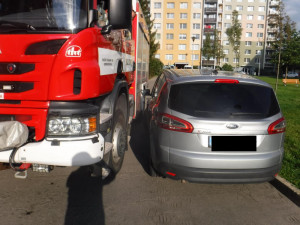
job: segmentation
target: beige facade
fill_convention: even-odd
[[[160,45],[160,48],[156,55],[165,65],[178,65],[179,67],[187,64],[195,66],[199,66],[200,60],[201,32],[202,34],[202,8],[203,4],[202,0],[170,0],[165,1],[157,0],[151,0],[151,9],[152,19],[155,19],[153,29],[157,30],[157,36],[156,38]]]
[[[221,66],[227,63],[235,67],[238,65],[248,72],[254,72],[259,73],[262,69],[274,67],[269,61],[270,55],[268,48],[273,37],[272,33],[274,26],[268,24],[268,15],[277,13],[276,7],[278,6],[280,0],[163,0],[151,0],[150,5],[152,17],[154,20],[154,28],[157,32],[157,40],[160,44],[160,48],[156,55],[165,65],[176,64],[188,64],[196,66],[207,67]],[[241,40],[240,54],[240,58],[236,59],[225,32],[227,28],[232,24],[232,10],[237,10],[239,15],[239,19],[243,29]],[[212,37],[215,30],[217,30],[220,42],[224,50],[224,57],[218,61],[213,58],[208,59],[201,56],[201,47],[208,32]],[[195,37],[194,42],[192,37]]]

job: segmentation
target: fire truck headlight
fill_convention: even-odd
[[[87,116],[85,117],[81,116],[75,117],[77,116],[67,117],[50,116],[48,124],[48,136],[78,136],[92,134],[96,132],[97,130],[97,122],[96,116]]]

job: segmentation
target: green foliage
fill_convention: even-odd
[[[285,86],[281,83],[278,85],[277,96],[279,103],[287,124],[286,134],[285,138],[284,147],[285,151],[282,168],[280,172],[280,175],[295,185],[300,189],[300,116],[299,118],[300,110],[300,87],[298,87],[294,84],[289,84]],[[275,88],[276,79],[271,77],[257,77],[260,79],[271,84]]]
[[[225,63],[222,68],[223,71],[233,71],[233,67],[229,64]]]
[[[149,39],[150,45],[150,60],[152,57],[153,59],[155,54],[159,48],[159,43],[157,43],[155,37],[156,35],[156,31],[153,31],[152,26],[153,28],[153,21],[155,20],[151,20],[151,15],[149,9],[150,8],[147,0],[140,0],[141,7],[143,11],[146,22],[148,26],[149,34],[150,41]]]
[[[150,58],[149,71],[149,75],[150,77],[157,76],[161,74],[163,69],[163,64],[159,59],[155,58]]]
[[[201,52],[202,50],[202,55],[208,60],[212,57],[213,57],[211,38],[209,33],[206,33],[205,36],[205,40],[203,42],[203,46]]]
[[[228,37],[228,40],[233,49],[236,58],[239,59],[240,57],[240,42],[243,28],[242,28],[241,24],[238,19],[238,11],[234,10],[232,13],[232,23],[230,28],[227,28],[226,33]],[[237,63],[237,67],[239,67],[239,63]]]

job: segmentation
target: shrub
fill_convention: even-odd
[[[233,67],[229,64],[225,63],[222,68],[222,70],[227,71],[233,71]]]

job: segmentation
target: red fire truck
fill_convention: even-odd
[[[96,165],[103,161],[113,172],[118,172],[121,168],[127,144],[127,124],[144,108],[142,92],[148,79],[149,43],[147,27],[138,1],[132,0],[0,0],[0,163],[9,164],[17,171],[25,171],[29,168],[39,172],[48,172],[55,166],[73,166]],[[27,173],[16,173],[18,177],[26,177]]]

